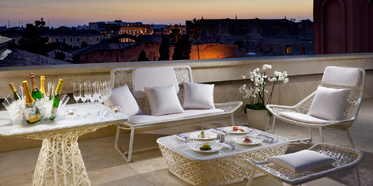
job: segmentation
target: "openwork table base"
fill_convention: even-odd
[[[244,159],[249,159],[255,161],[262,161],[268,158],[268,157],[285,154],[288,144],[283,144],[275,147],[265,148],[255,151],[243,153],[231,156],[220,158],[204,161],[196,160],[192,160],[159,143],[158,143],[161,151],[165,159],[171,173],[188,183],[192,185],[224,185],[239,182],[250,177],[254,170],[251,166],[244,162]]]
[[[63,185],[65,186],[92,185],[88,177],[78,144],[78,137],[84,134],[92,132],[100,128],[108,126],[106,125],[98,125],[67,129],[55,131],[30,134],[22,137],[25,137],[39,140],[43,140],[42,146],[39,155],[33,177],[32,185],[39,186],[45,185],[48,186],[54,186]]]

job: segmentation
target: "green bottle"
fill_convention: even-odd
[[[10,83],[9,86],[12,90],[14,95],[14,99],[17,100],[22,100],[22,98],[17,91],[13,83]]]
[[[30,75],[32,83],[32,90],[31,95],[34,100],[35,98],[35,101],[44,97],[43,94],[39,89],[36,84],[35,79],[34,73],[31,73]]]
[[[56,116],[58,108],[60,101],[60,96],[62,88],[62,86],[64,82],[63,78],[62,80],[61,78],[58,83],[57,87],[54,93],[53,103],[52,108],[50,120],[54,120]]]

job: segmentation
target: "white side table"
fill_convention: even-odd
[[[118,124],[127,121],[128,117],[122,114],[118,114],[117,117],[110,117],[103,121],[88,119],[83,119],[73,120],[65,118],[63,115],[58,116],[54,121],[43,121],[33,124],[20,124],[12,121],[11,117],[7,111],[1,111],[0,114],[0,135],[4,137],[18,137],[29,138],[43,141],[32,180],[32,185],[64,185],[68,186],[85,185],[91,185],[78,145],[78,137],[109,125]],[[74,105],[66,105],[64,110],[68,110],[74,108],[78,110],[84,110],[83,105],[79,104],[78,108]]]

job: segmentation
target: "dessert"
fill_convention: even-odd
[[[233,131],[237,131],[238,130],[238,126],[233,126]]]
[[[205,138],[205,135],[203,130],[201,133],[201,138]]]
[[[252,143],[252,141],[253,140],[249,139],[249,137],[244,137],[246,138],[242,141],[245,143]]]

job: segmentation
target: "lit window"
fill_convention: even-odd
[[[86,40],[86,38],[83,38],[84,43]]]
[[[113,31],[110,32],[113,33]]]
[[[49,42],[51,42],[51,38],[49,38]]]
[[[286,45],[286,51],[287,53],[291,53],[291,46],[290,45]]]
[[[301,47],[301,54],[304,55],[305,53],[305,47]]]
[[[90,41],[92,41],[92,38],[90,38]]]

